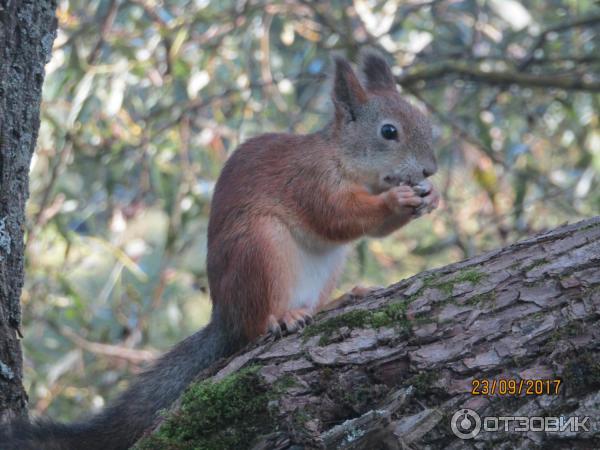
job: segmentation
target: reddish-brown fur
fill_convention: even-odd
[[[295,274],[300,268],[294,266],[299,248],[349,242],[367,234],[386,235],[411,220],[412,207],[421,201],[413,198],[407,200],[399,190],[374,191],[372,175],[348,163],[341,137],[345,121],[355,119],[352,109],[360,108],[373,96],[398,95],[392,81],[393,91],[389,87],[389,73],[375,83],[373,92],[368,93],[361,86],[347,62],[338,60],[334,89],[335,120],[320,132],[308,135],[266,134],[249,140],[240,146],[226,163],[215,189],[209,227],[208,270],[210,287],[215,309],[233,334],[251,340],[266,332],[272,317],[281,322],[289,309]],[[319,305],[331,294],[341,267],[333,273],[320,295]],[[395,115],[401,116],[412,109],[400,102]],[[382,89],[388,75],[388,92]]]
[[[249,140],[238,149],[227,162],[215,191],[209,231],[209,251],[208,270],[213,301],[233,328],[239,327],[246,338],[252,339],[266,331],[268,316],[276,310],[280,316],[286,311],[278,303],[284,303],[289,296],[290,283],[292,278],[289,253],[295,250],[289,242],[295,232],[318,240],[347,242],[362,235],[381,224],[392,213],[381,195],[371,195],[362,187],[343,178],[336,163],[336,147],[325,135],[316,134],[307,136],[271,134]]]

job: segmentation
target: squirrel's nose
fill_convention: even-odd
[[[437,172],[437,164],[434,158],[433,160],[429,161],[425,164],[423,164],[423,170],[422,172],[425,178],[426,178],[433,175]]]

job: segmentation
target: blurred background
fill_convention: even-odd
[[[240,142],[256,134],[275,131],[310,133],[326,123],[331,113],[328,80],[333,50],[353,59],[362,45],[378,48],[389,58],[404,94],[433,117],[440,170],[433,179],[445,198],[441,208],[386,239],[360,241],[352,254],[338,294],[357,283],[386,285],[421,271],[493,249],[539,231],[600,213],[600,3],[586,0],[482,0],[400,1],[368,0],[317,2],[303,0],[263,1],[154,0],[60,0],[58,9],[59,31],[47,70],[38,150],[33,160],[28,211],[26,284],[23,293],[26,381],[32,412],[70,420],[105,404],[154,356],[205,324],[210,310],[205,263],[207,222],[213,187],[223,163]]]

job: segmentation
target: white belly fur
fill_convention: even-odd
[[[348,252],[349,245],[339,245],[331,246],[325,249],[310,250],[303,246],[299,245],[298,252],[298,259],[294,265],[297,269],[297,276],[295,285],[292,291],[292,299],[288,309],[293,309],[306,308],[314,311],[319,301],[319,298],[321,293],[330,279],[344,262]]]

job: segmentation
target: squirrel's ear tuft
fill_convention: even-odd
[[[369,90],[396,90],[396,82],[390,67],[384,58],[377,52],[372,50],[368,50],[361,53],[361,69],[366,81],[366,88]]]
[[[347,60],[341,57],[334,57],[335,65],[335,72],[332,96],[335,105],[336,113],[336,117],[344,116],[349,120],[355,120],[357,109],[367,101],[367,95]]]

